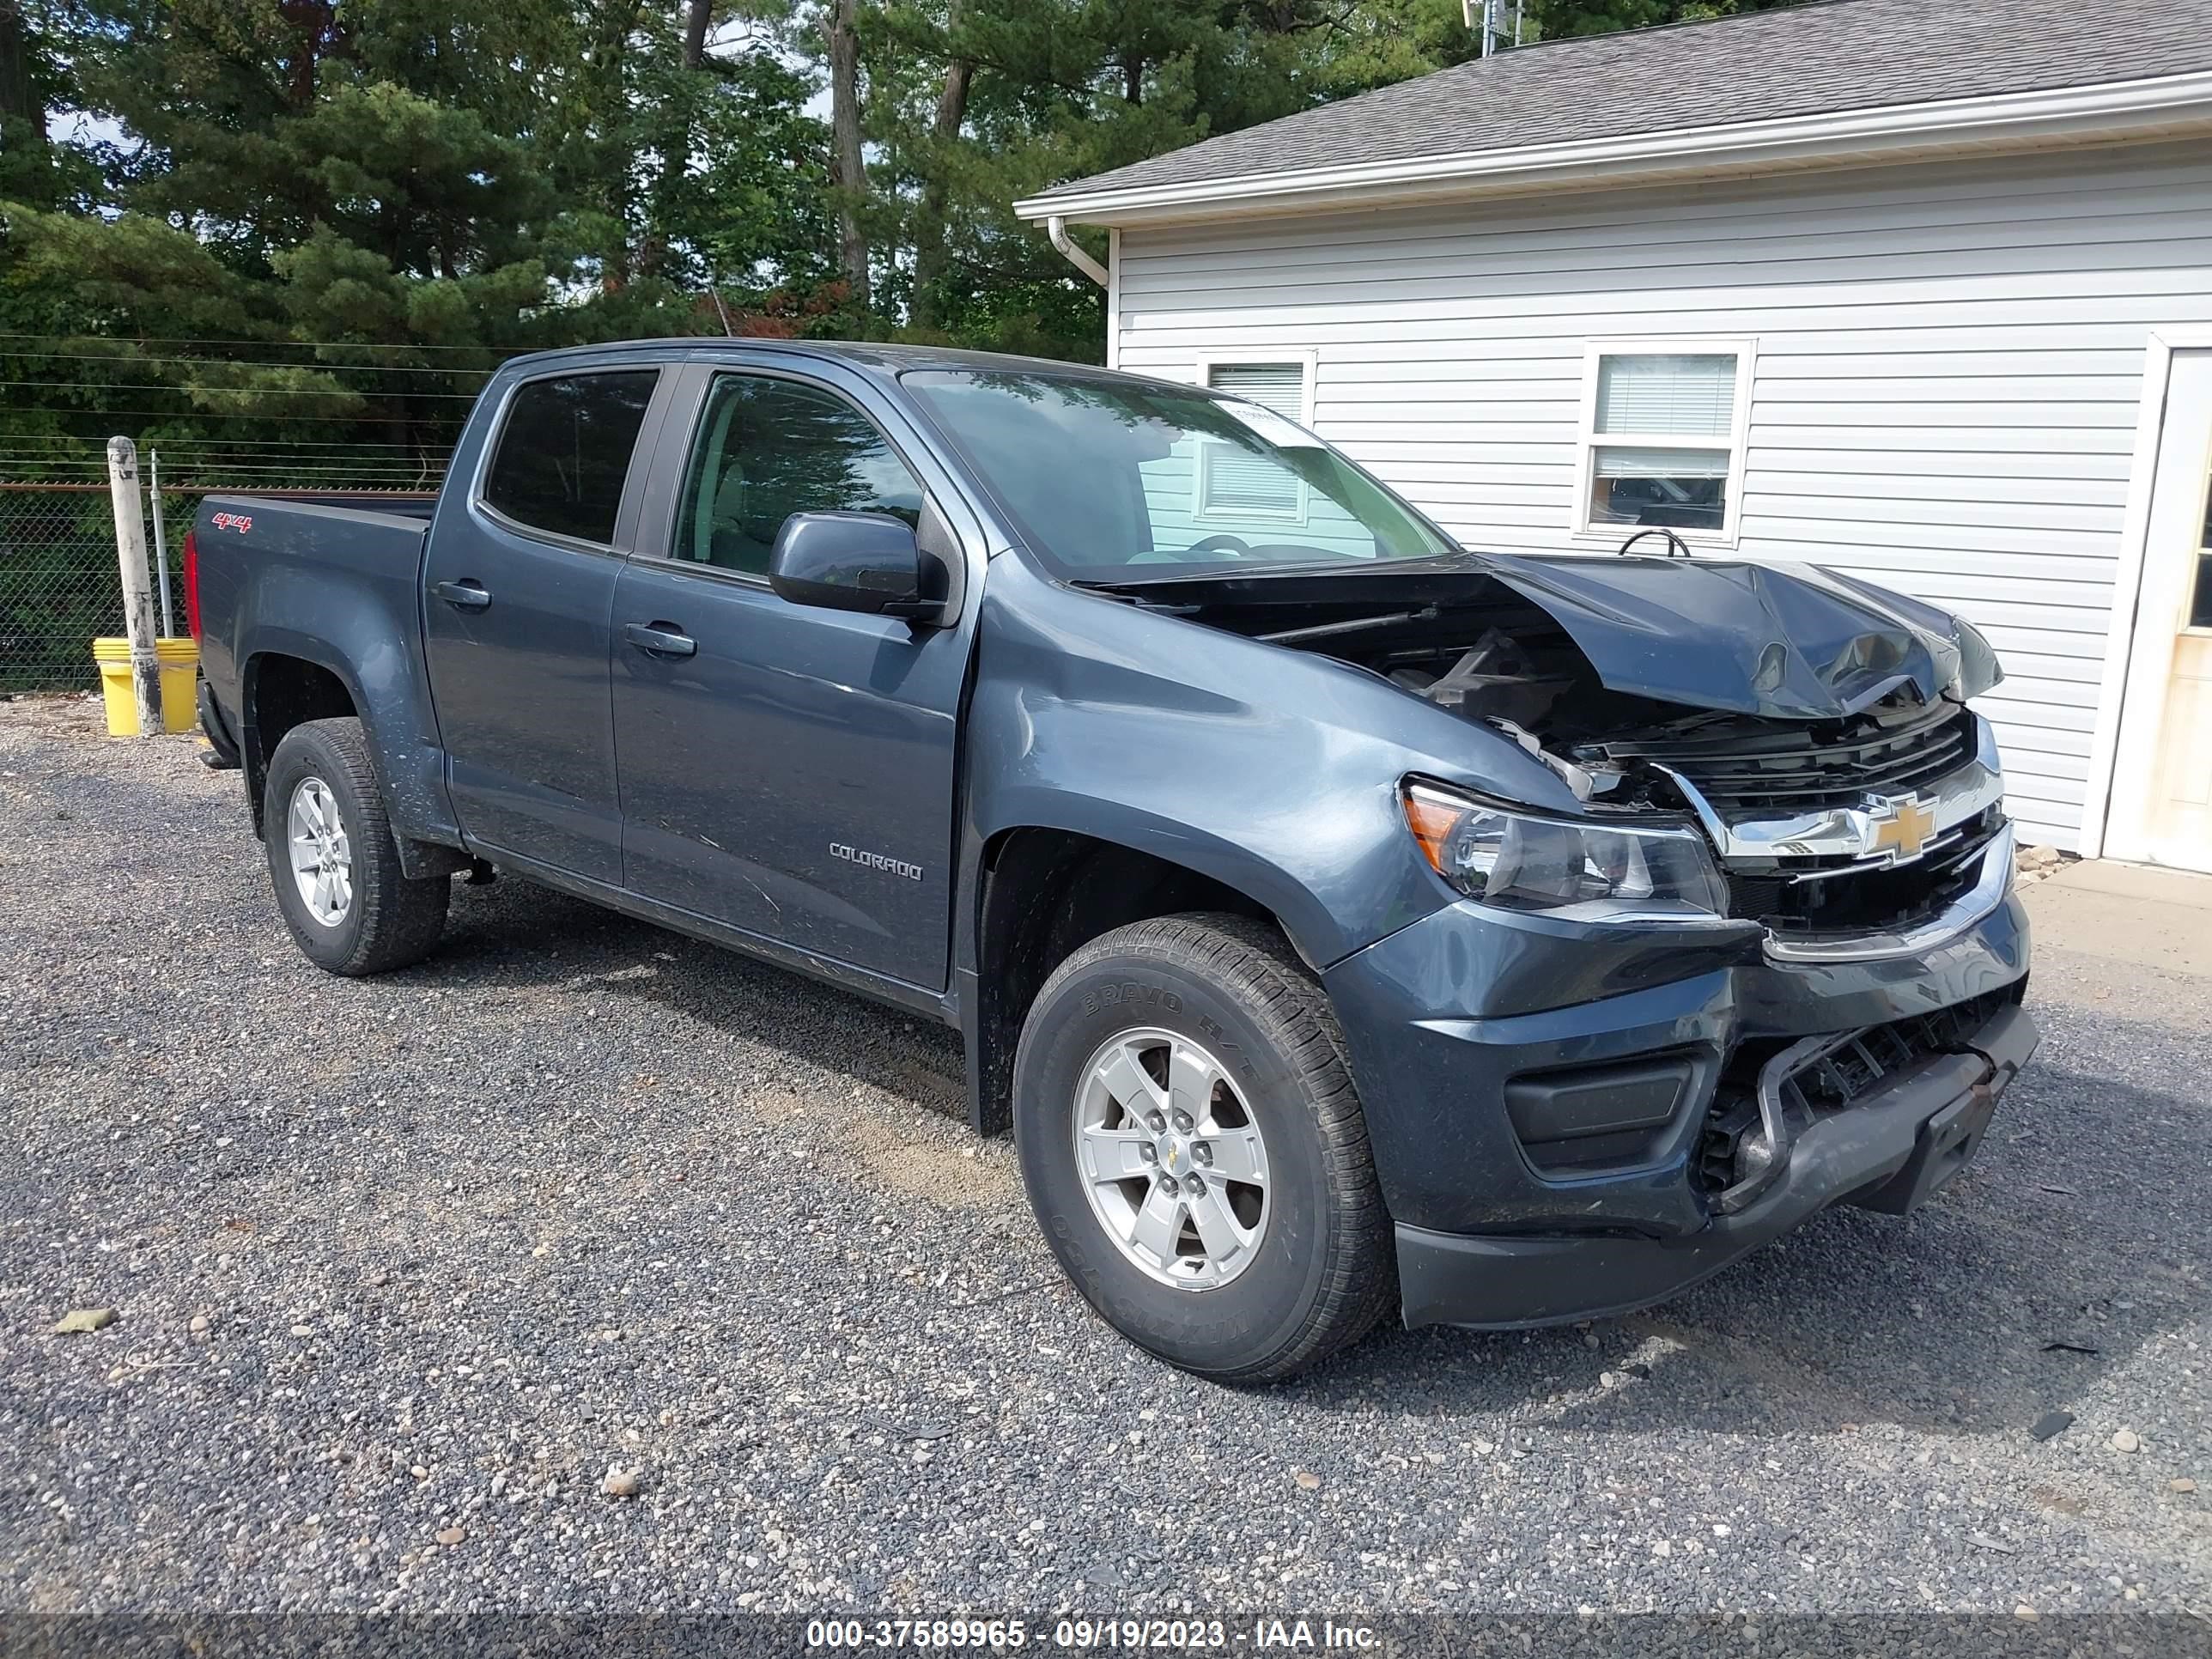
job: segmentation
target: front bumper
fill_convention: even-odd
[[[1961,1170],[1978,1149],[2000,1096],[2035,1048],[2038,1033],[2024,1009],[2008,1005],[1974,1035],[1971,1051],[1942,1057],[1918,1072],[1811,1124],[1796,1138],[1774,1182],[1737,1214],[1715,1216],[1702,1231],[1673,1240],[1632,1237],[1490,1237],[1441,1233],[1401,1224],[1397,1229],[1398,1261],[1406,1323],[1492,1328],[1525,1327],[1621,1313],[1669,1297],[1839,1201],[1900,1214],[1917,1207]]]
[[[1590,1317],[1660,1300],[1795,1226],[1816,1211],[1846,1200],[1894,1209],[1922,1202],[1970,1158],[1996,1098],[2034,1048],[2034,1025],[2017,1005],[2029,967],[2027,922],[2011,896],[1921,955],[1851,960],[1778,961],[1763,951],[1764,931],[1721,928],[1698,936],[1572,926],[1455,904],[1347,958],[1324,976],[1343,1026],[1385,1201],[1396,1224],[1406,1322],[1510,1328]],[[1722,1194],[1699,1163],[1718,1109],[1753,1070],[1810,1038],[1912,1021],[1979,1000],[1979,1028],[1888,1076],[1838,1110],[1799,1115],[1762,1178]],[[1674,1102],[1601,1146],[1620,1155],[1564,1168],[1532,1152],[1522,1100],[1559,1113],[1615,1109],[1589,1083],[1665,1071]]]

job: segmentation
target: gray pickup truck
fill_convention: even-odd
[[[341,975],[398,969],[436,946],[454,873],[489,866],[945,1021],[963,1032],[974,1127],[1014,1134],[1030,1202],[1066,1273],[1108,1322],[1164,1360],[1229,1382],[1286,1376],[1355,1340],[1395,1304],[1406,1322],[1505,1328],[1583,1319],[1655,1302],[1837,1203],[1906,1213],[1958,1174],[2037,1039],[2022,1005],[2030,958],[1992,731],[1967,703],[2001,678],[1987,641],[1956,617],[1836,574],[1718,559],[1502,556],[1468,551],[1325,442],[1264,408],[1189,387],[1077,367],[915,349],[681,340],[548,354],[507,363],[473,410],[437,502],[421,514],[210,497],[187,555],[208,738],[243,775],[282,915],[311,960]]]

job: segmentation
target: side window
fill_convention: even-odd
[[[654,369],[583,374],[528,381],[514,394],[484,483],[483,500],[499,513],[527,527],[595,544],[611,544],[630,458],[659,372]]]
[[[798,512],[840,510],[888,514],[917,526],[925,499],[921,485],[880,433],[860,410],[833,394],[787,380],[730,374],[716,378],[709,392],[680,500],[673,555],[678,559],[754,574],[765,574],[777,534],[787,516]]]

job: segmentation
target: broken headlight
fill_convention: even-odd
[[[1408,782],[1401,790],[1407,822],[1429,862],[1447,882],[1474,900],[1505,908],[1590,921],[1697,922],[1727,914],[1727,889],[1702,835],[1688,825],[1643,828],[1548,817],[1499,806],[1429,784]]]

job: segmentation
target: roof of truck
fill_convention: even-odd
[[[887,376],[919,368],[1073,374],[1128,380],[1149,378],[1122,374],[1096,365],[948,347],[828,340],[702,336],[647,338],[556,349],[508,360],[509,363],[555,362],[564,358],[596,359],[607,356],[653,353],[711,356],[724,350],[833,360]]]

